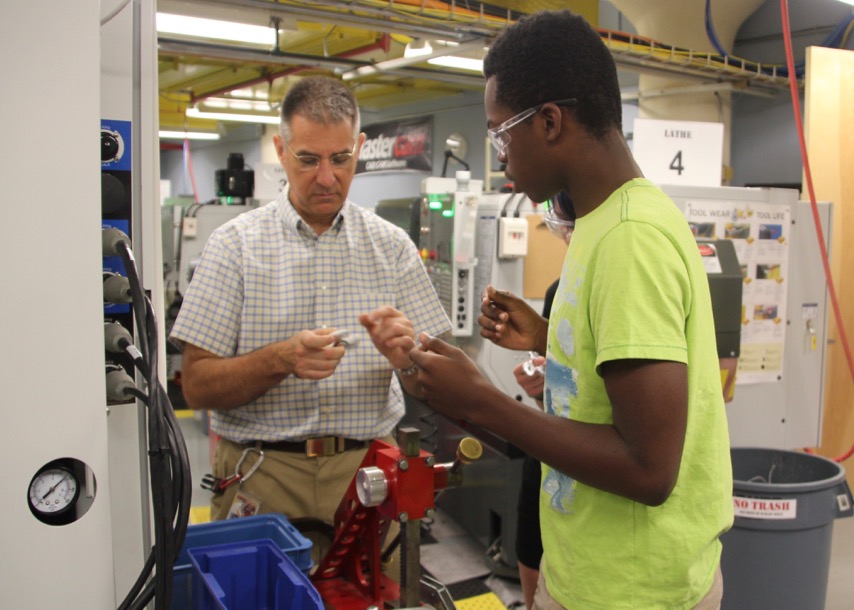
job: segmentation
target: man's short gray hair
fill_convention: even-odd
[[[289,142],[291,137],[290,124],[294,115],[298,114],[314,122],[329,125],[348,121],[353,127],[354,138],[358,137],[360,130],[360,114],[357,102],[352,92],[342,81],[326,76],[312,76],[303,78],[288,90],[283,100],[281,108],[279,132],[284,142]]]

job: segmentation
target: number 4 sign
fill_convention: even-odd
[[[657,184],[696,186],[721,186],[723,139],[723,123],[654,120],[637,118],[634,123],[633,140],[633,154],[645,177]]]

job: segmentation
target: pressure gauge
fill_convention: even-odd
[[[36,517],[45,521],[49,521],[64,515],[74,508],[79,495],[80,485],[75,474],[71,469],[61,466],[47,466],[36,473],[30,483],[28,492],[30,509]]]

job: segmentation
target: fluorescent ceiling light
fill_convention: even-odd
[[[471,58],[449,55],[447,56],[435,57],[427,60],[427,63],[440,66],[454,68],[469,70],[480,72],[483,72],[483,60]]]
[[[854,0],[839,0],[842,2],[850,5],[854,5]]]
[[[204,99],[202,103],[206,109],[221,109],[228,109],[266,113],[271,111],[271,104],[266,99],[260,100],[232,97],[211,97]]]
[[[162,130],[158,132],[161,139],[178,139],[182,140],[186,139],[207,140],[219,140],[221,134],[209,132],[195,132],[173,131],[166,131]]]
[[[274,45],[276,41],[276,31],[269,27],[185,16],[158,12],[156,16],[156,28],[159,33],[172,34],[258,44]]]
[[[433,50],[428,40],[421,38],[416,38],[406,44],[404,51],[404,57],[408,58],[428,55],[432,54]]]
[[[271,115],[251,114],[242,114],[226,112],[204,112],[194,108],[188,108],[185,115],[192,118],[216,120],[243,122],[261,124],[279,124],[279,117]]]
[[[434,49],[430,55],[411,57],[399,57],[346,71],[341,74],[343,81],[364,77],[382,72],[387,72],[425,61],[441,65],[439,60],[452,53],[456,52],[460,53],[474,51],[480,52],[483,48],[483,41],[477,40],[458,45],[457,48],[449,47]],[[483,72],[481,60],[468,59],[467,62],[478,62],[477,67],[465,68]],[[464,59],[455,56],[451,61]],[[452,63],[452,68],[461,66]]]

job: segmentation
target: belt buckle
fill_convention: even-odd
[[[341,450],[339,440],[336,436],[327,436],[317,438],[307,439],[305,443],[305,453],[307,457],[326,457],[333,456]]]

